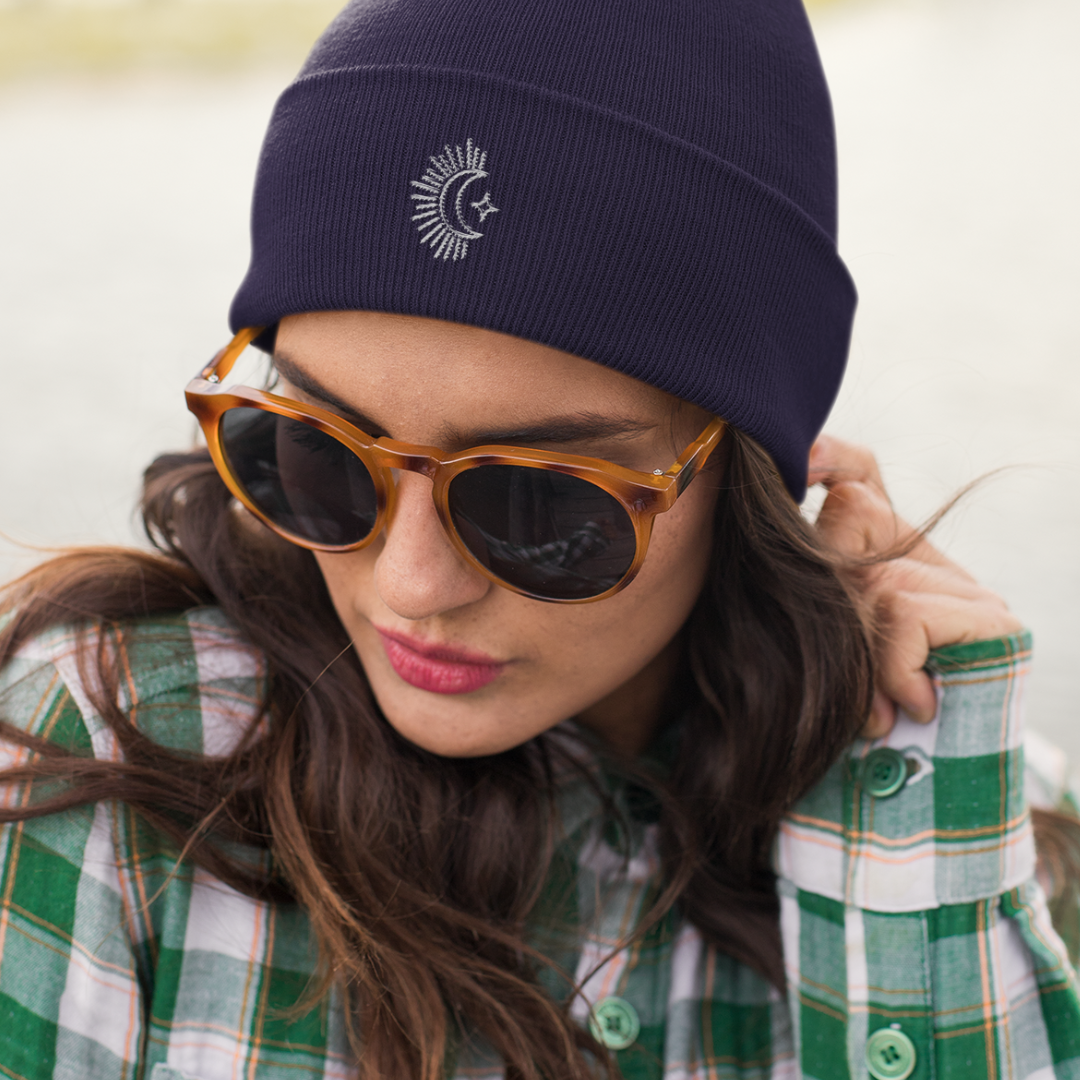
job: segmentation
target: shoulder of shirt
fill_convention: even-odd
[[[114,760],[121,756],[114,733],[94,705],[101,695],[96,660],[102,648],[118,673],[116,700],[133,725],[160,745],[181,753],[220,756],[230,753],[259,718],[265,691],[265,658],[216,607],[201,607],[178,613],[156,615],[110,625],[106,632],[84,624],[56,625],[24,644],[0,672],[0,717],[10,725],[100,758]]]

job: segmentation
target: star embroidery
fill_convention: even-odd
[[[483,223],[484,219],[492,213],[498,212],[498,208],[493,205],[491,201],[491,196],[489,192],[484,195],[483,199],[476,202],[472,202],[470,205],[479,212],[480,223]]]

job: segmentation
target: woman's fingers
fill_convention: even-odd
[[[878,597],[874,606],[876,622],[877,689],[916,720],[925,723],[933,718],[936,708],[936,698],[930,678],[923,669],[933,646],[930,640],[937,637],[938,619],[943,613],[939,597],[928,594],[891,593]],[[946,609],[954,606],[946,597]]]
[[[821,435],[812,446],[809,457],[809,467],[808,484],[824,483],[827,487],[836,482],[847,482],[866,483],[877,489],[884,495],[885,489],[875,457],[868,448],[828,435]]]
[[[968,573],[941,553],[924,537],[918,537],[916,530],[896,514],[884,490],[875,460],[869,451],[839,439],[822,437],[815,445],[809,475],[812,481],[822,483],[829,491],[817,518],[817,526],[826,542],[840,553],[855,558],[871,558],[912,545],[907,557],[950,568],[957,574],[973,581]],[[824,450],[817,449],[824,443]]]
[[[980,585],[966,573],[957,573],[953,564],[947,562],[939,564],[925,562],[910,555],[868,567],[862,574],[867,580],[865,590],[868,595],[884,591],[913,593],[931,593],[976,601],[985,600],[989,603],[995,603],[1007,611],[1004,601],[994,593]]]
[[[979,589],[977,595],[904,590],[895,584],[904,575],[902,570],[895,579],[880,586],[870,598],[875,616],[875,650],[877,658],[877,690],[919,722],[929,722],[936,713],[936,697],[931,680],[924,668],[931,651],[942,646],[964,642],[991,639],[1018,632],[1022,625],[997,596],[988,590]],[[887,712],[876,704],[867,730],[873,726],[879,736],[891,728]]]
[[[929,722],[936,712],[936,695],[925,665],[931,650],[950,644],[994,638],[1019,631],[1022,626],[997,595],[979,585],[968,573],[947,558],[893,511],[873,455],[866,449],[832,437],[823,437],[815,444],[810,458],[809,482],[824,484],[828,491],[816,524],[827,545],[856,563],[856,576],[871,623],[877,667],[876,686],[872,709],[862,734],[873,739],[887,734],[895,722],[898,707],[920,722]],[[904,555],[888,557],[898,550]]]
[[[893,548],[912,537],[912,529],[896,515],[884,494],[868,482],[840,480],[827,482],[828,493],[819,513],[816,524],[819,531],[828,544],[840,553],[855,558],[864,558]]]
[[[896,704],[880,689],[875,687],[870,716],[860,734],[863,738],[872,739],[881,738],[889,733],[896,722],[897,710]]]

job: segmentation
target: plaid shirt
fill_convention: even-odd
[[[776,853],[789,993],[780,994],[755,973],[706,945],[695,928],[672,913],[628,949],[608,954],[654,899],[660,882],[654,825],[633,824],[628,861],[599,819],[596,798],[579,782],[566,784],[561,805],[565,838],[529,932],[558,968],[584,981],[584,998],[573,1010],[583,1024],[611,998],[641,1025],[633,1044],[616,1052],[624,1078],[694,1080],[868,1077],[867,1046],[877,1029],[902,1033],[914,1054],[913,1078],[1080,1078],[1080,1003],[1075,976],[1037,880],[1028,799],[1051,805],[1064,799],[1064,766],[1051,748],[1035,743],[1041,773],[1025,783],[1021,717],[1030,641],[1021,637],[942,649],[931,658],[941,707],[928,727],[902,719],[887,740],[857,743],[785,820]],[[104,803],[0,830],[0,1076],[20,1080],[288,1080],[355,1077],[346,1047],[340,1002],[332,996],[303,1017],[289,1013],[315,966],[315,942],[303,910],[251,900],[178,860],[175,848],[122,805]],[[224,754],[255,716],[263,663],[212,608],[129,626],[117,645],[125,702],[134,723],[164,745],[196,753]],[[0,676],[0,711],[5,718],[84,753],[115,760],[116,741],[89,704],[70,630],[57,629],[28,644]],[[881,745],[900,749],[906,780],[892,795],[871,795],[864,760]],[[498,1063],[475,1051],[455,1066],[460,1080],[502,1076]],[[9,807],[27,799],[27,791],[8,786],[0,795]],[[0,765],[21,760],[24,751],[0,743]]]

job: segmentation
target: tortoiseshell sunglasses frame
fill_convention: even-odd
[[[656,515],[669,510],[721,441],[726,422],[716,417],[667,470],[644,474],[600,459],[493,444],[445,454],[435,447],[410,444],[383,437],[374,439],[349,422],[323,408],[244,386],[223,387],[222,383],[241,354],[264,328],[255,327],[242,330],[188,384],[185,394],[189,410],[197,417],[216,468],[233,495],[260,521],[281,537],[308,550],[337,553],[359,550],[373,541],[392,515],[396,490],[391,469],[420,473],[432,480],[434,504],[443,528],[460,555],[490,581],[519,594],[554,603],[587,603],[602,600],[622,590],[634,579],[643,564]],[[480,466],[497,464],[547,469],[578,477],[601,488],[615,499],[627,513],[635,529],[636,547],[633,562],[618,583],[595,596],[580,598],[552,598],[525,590],[497,576],[477,559],[457,533],[448,506],[449,483],[461,472]],[[378,501],[377,517],[370,533],[359,542],[340,546],[319,544],[279,527],[254,504],[230,469],[221,444],[220,423],[224,413],[234,407],[256,408],[308,424],[338,440],[363,461],[373,479]]]

